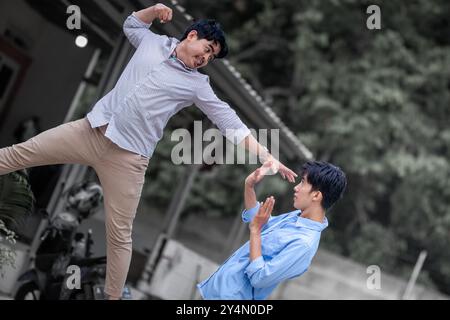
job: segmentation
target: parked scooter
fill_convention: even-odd
[[[102,203],[103,193],[101,186],[93,182],[83,182],[73,186],[63,194],[65,198],[65,210],[52,217],[45,212],[48,225],[41,235],[41,242],[36,253],[34,261],[34,267],[27,271],[19,277],[20,284],[15,295],[15,300],[55,300],[78,299],[103,299],[103,284],[106,271],[106,257],[92,258],[91,246],[93,242],[91,229],[87,232],[87,236],[76,231],[82,221],[89,218]],[[67,272],[72,268],[74,272]],[[80,277],[74,280],[73,277]]]

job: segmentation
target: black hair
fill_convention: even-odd
[[[306,176],[307,182],[312,185],[312,191],[320,191],[323,197],[322,202],[322,207],[326,210],[330,209],[342,196],[347,186],[347,181],[345,173],[338,167],[329,163],[321,161],[307,161],[302,168],[302,177]]]
[[[205,39],[209,41],[213,41],[219,43],[222,48],[216,58],[224,58],[228,53],[228,48],[225,37],[225,34],[221,27],[220,23],[219,23],[212,19],[204,19],[195,22],[189,27],[186,30],[180,41],[182,41],[187,38],[190,31],[197,30],[198,39]]]

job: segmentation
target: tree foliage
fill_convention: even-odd
[[[255,0],[251,1],[235,0],[218,1],[198,0],[179,1],[194,18],[214,18],[220,21],[227,33],[230,50],[229,60],[265,99],[282,119],[313,152],[316,158],[337,164],[347,173],[349,184],[344,199],[329,213],[330,227],[323,235],[324,246],[366,264],[378,264],[383,270],[408,277],[421,250],[427,250],[428,254],[421,280],[450,294],[450,168],[450,72],[450,2],[443,0],[388,1],[326,0]],[[217,210],[223,214],[233,214],[243,201],[240,192],[229,193],[230,187],[239,190],[248,168],[225,166],[212,182],[205,178],[199,181],[189,205],[188,212]],[[381,9],[381,30],[368,30],[366,7],[376,3]],[[289,200],[291,186],[277,189]],[[204,190],[214,190],[205,194]]]

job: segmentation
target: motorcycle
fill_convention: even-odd
[[[41,240],[34,259],[34,266],[19,277],[19,285],[15,295],[15,300],[57,300],[80,299],[85,300],[104,299],[103,290],[106,267],[106,257],[92,257],[92,230],[87,231],[87,235],[76,231],[81,222],[91,216],[102,203],[103,193],[101,186],[93,182],[82,182],[73,186],[63,194],[65,198],[65,210],[53,216],[44,211],[45,217],[48,221],[48,225],[41,235]]]

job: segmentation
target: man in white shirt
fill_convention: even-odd
[[[232,142],[243,146],[252,153],[258,155],[262,161],[271,160],[280,174],[291,182],[295,182],[296,174],[271,156],[267,149],[260,145],[229,105],[216,97],[210,85],[208,76],[200,73],[196,69],[203,67],[216,58],[223,58],[228,52],[224,34],[219,24],[212,20],[202,20],[189,27],[181,40],[156,34],[148,29],[157,17],[163,23],[172,20],[172,10],[160,3],[129,15],[123,26],[124,32],[136,51],[113,89],[97,102],[85,118],[67,123],[46,131],[21,144],[0,149],[0,175],[29,167],[62,163],[78,163],[91,166],[95,169],[104,191],[104,198],[107,244],[107,270],[105,292],[110,299],[120,299],[131,259],[132,246],[131,236],[132,226],[144,182],[147,166],[167,122],[175,113],[194,103],[216,124],[224,136]]]

